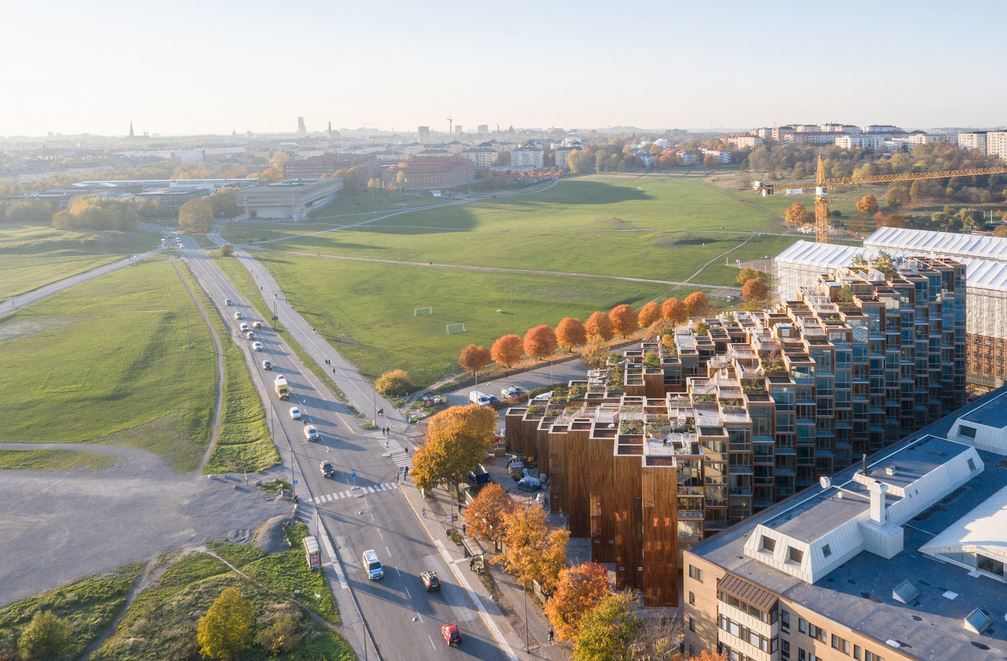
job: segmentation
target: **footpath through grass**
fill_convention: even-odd
[[[135,265],[93,280],[21,310],[0,320],[0,352],[4,357],[4,368],[0,373],[0,420],[4,421],[3,440],[29,442],[87,442],[116,444],[145,449],[161,455],[175,470],[186,471],[197,467],[209,439],[209,424],[216,398],[214,350],[207,328],[174,268],[165,260]]]
[[[128,255],[148,250],[158,245],[158,236],[140,232],[63,231],[46,225],[28,224],[2,224],[0,228],[0,300],[36,289],[47,284],[94,268]]]
[[[116,465],[115,460],[108,456],[95,453],[71,450],[56,450],[50,449],[40,450],[0,449],[0,470],[51,471],[66,471],[75,469],[96,470],[111,468]]]

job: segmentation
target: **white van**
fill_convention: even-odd
[[[362,557],[362,564],[367,572],[369,580],[377,580],[382,578],[384,573],[382,565],[376,553],[373,549],[368,549],[363,552]]]
[[[480,406],[485,406],[493,404],[493,399],[488,395],[479,391],[474,391],[469,392],[469,399],[471,403],[477,404]]]

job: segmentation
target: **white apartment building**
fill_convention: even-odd
[[[835,138],[833,143],[837,146],[844,149],[851,149],[856,148],[870,150],[884,150],[887,136],[880,134],[866,134],[844,135]]]
[[[536,169],[541,169],[544,164],[544,152],[542,148],[535,146],[526,145],[512,151],[511,154],[511,168],[524,167]]]
[[[975,131],[971,132],[958,133],[958,147],[965,150],[977,150],[983,154],[987,154],[987,132],[983,131]]]
[[[754,135],[747,135],[743,136],[731,136],[725,140],[729,143],[733,143],[738,149],[749,148],[754,148],[761,144],[763,140],[759,137]]]
[[[491,167],[497,155],[496,151],[488,147],[477,147],[466,150],[463,155],[471,160],[477,169],[487,169]]]
[[[1007,131],[991,131],[986,133],[986,152],[988,156],[998,157],[1007,162]]]

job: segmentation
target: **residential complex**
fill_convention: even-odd
[[[730,659],[797,661],[826,660],[892,661],[896,659],[999,659],[1007,655],[1007,631],[1002,622],[1006,597],[1007,524],[1007,390],[1002,390],[844,471],[684,552],[685,648],[690,656],[704,649],[720,651]]]
[[[984,131],[977,131],[975,132],[967,132],[959,133],[958,138],[958,145],[961,149],[977,151],[986,155],[987,147],[987,133]]]
[[[540,147],[533,144],[526,144],[521,147],[511,151],[511,167],[518,168],[542,169],[544,165],[544,150]]]
[[[248,219],[303,220],[313,211],[332,203],[343,186],[343,180],[337,177],[319,180],[289,181],[259,185],[239,190],[237,194],[237,205]]]
[[[411,190],[440,189],[451,188],[464,185],[473,182],[475,166],[471,159],[448,156],[426,156],[418,155],[407,160],[402,170],[405,174],[405,188]]]
[[[299,159],[289,160],[283,165],[284,179],[317,179],[322,177],[331,176],[336,172],[354,167],[361,167],[372,176],[377,173],[378,165],[377,158],[373,153],[367,154],[347,154],[328,153],[320,155]]]
[[[727,315],[700,321],[625,353],[624,359],[506,413],[506,439],[513,452],[536,459],[539,471],[550,477],[550,509],[567,514],[571,536],[590,538],[593,561],[614,564],[618,586],[641,590],[647,606],[678,604],[680,551],[791,495],[839,469],[960,406],[964,402],[965,268],[953,260],[921,258],[904,262],[892,277],[848,270],[820,277],[815,287],[808,287],[773,311]]]

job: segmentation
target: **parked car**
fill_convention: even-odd
[[[480,406],[484,406],[491,405],[494,398],[479,391],[471,391],[469,394],[469,399],[471,403],[474,403]]]
[[[427,592],[435,591],[439,591],[441,587],[439,579],[436,573],[432,571],[423,571],[420,575],[423,584]]]
[[[320,463],[320,471],[323,478],[334,479],[336,474],[335,470],[333,466],[330,462],[325,461]]]
[[[254,341],[252,345],[253,350],[259,352],[263,351],[264,347],[262,343],[258,341]]]
[[[302,420],[302,413],[299,408],[295,406],[290,408],[289,413],[291,420]]]
[[[517,487],[520,490],[530,492],[538,492],[542,487],[540,480],[533,477],[527,476],[518,480]]]
[[[273,365],[270,360],[263,360],[262,363],[262,367],[263,369],[268,371],[272,369]]]
[[[513,399],[518,397],[522,395],[524,391],[520,388],[516,386],[512,386],[501,390],[501,396],[505,399]]]
[[[312,442],[316,442],[320,440],[320,436],[317,429],[314,425],[309,424],[304,427],[303,432],[306,440]]]
[[[446,624],[441,627],[441,633],[444,640],[447,645],[451,646],[462,643],[462,637],[457,624],[452,623],[450,624]]]

